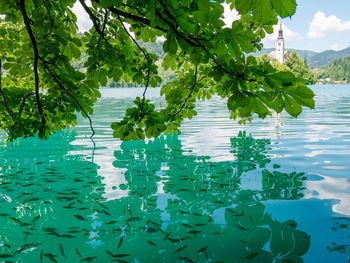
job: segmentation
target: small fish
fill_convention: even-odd
[[[41,250],[40,257],[40,262],[43,263],[43,250]]]
[[[187,247],[187,245],[183,245],[185,246],[181,247],[174,252],[177,253],[183,250]]]
[[[246,228],[239,224],[235,224],[237,225],[235,226],[241,230],[243,230],[247,231],[249,229],[247,228]]]
[[[131,222],[129,221],[133,222],[138,221],[142,218],[136,217],[131,217],[127,219],[126,222]]]
[[[69,230],[68,233],[80,233],[82,231],[78,230]]]
[[[56,259],[55,260],[56,255],[49,253],[45,253],[44,256],[48,258],[53,262],[58,263]]]
[[[186,223],[179,223],[182,225],[189,228],[193,228],[194,227]]]
[[[99,202],[97,202],[98,204],[107,210],[108,210],[108,207],[103,204]]]
[[[22,223],[19,219],[12,217],[8,217],[8,218],[17,223],[22,224]]]
[[[157,247],[157,245],[153,242],[150,240],[146,241],[151,245]]]
[[[191,230],[186,233],[193,234],[195,236],[199,233],[203,232],[201,231],[195,230]]]
[[[151,225],[152,224],[158,227],[162,227],[161,226],[159,223],[152,221],[151,221]]]
[[[59,243],[59,247],[62,255],[65,257],[66,257],[64,252],[63,247],[61,243]]]
[[[132,255],[129,254],[117,254],[112,257],[128,257]]]
[[[179,210],[181,211],[177,211],[181,214],[188,214],[190,213],[182,210]]]
[[[13,257],[13,255],[9,254],[0,254],[0,258],[4,258]]]
[[[255,252],[253,253],[252,253],[244,257],[244,259],[252,259],[256,257],[259,253]]]
[[[68,209],[73,208],[73,206],[74,202],[69,203],[67,206],[63,206],[63,208]]]
[[[118,245],[117,248],[118,250],[121,246],[123,241],[123,237],[121,237]]]
[[[214,235],[218,235],[225,234],[225,231],[217,231],[212,234]]]
[[[74,215],[74,217],[75,217],[79,220],[83,221],[87,221],[83,216],[79,215]]]
[[[186,262],[191,262],[189,263],[194,262],[196,262],[187,257],[179,257],[177,258],[181,260],[181,262],[185,261]]]
[[[196,213],[191,214],[197,216],[202,216],[202,214]]]
[[[0,216],[3,217],[8,217],[10,215],[6,213],[0,213]]]
[[[202,226],[207,225],[202,223],[201,223],[197,223],[193,225],[198,226]]]
[[[169,232],[165,235],[164,240],[168,239],[168,238],[170,234],[170,232]]]
[[[110,221],[105,224],[113,224],[117,222],[116,220],[112,220],[114,221]]]
[[[108,211],[104,210],[102,210],[103,213],[109,216],[111,216],[111,215]]]
[[[32,221],[31,222],[33,223],[38,220],[41,216],[39,214],[38,216],[34,217]]]
[[[90,261],[96,258],[97,257],[88,257],[80,260],[82,261],[80,262]]]
[[[36,247],[42,243],[29,243],[31,244],[26,244],[22,246],[15,251],[15,255],[17,253],[19,253],[27,249]]]
[[[63,234],[65,235],[61,235],[61,237],[66,238],[75,238],[75,236],[68,234]]]
[[[107,250],[105,250],[106,253],[113,257],[115,256],[113,253]]]
[[[79,248],[75,248],[75,250],[77,254],[81,259],[82,257],[78,249]]]
[[[199,254],[205,252],[208,248],[206,245],[205,247],[203,247],[196,252]]]

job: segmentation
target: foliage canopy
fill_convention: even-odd
[[[100,95],[98,88],[110,79],[141,84],[146,87],[143,96],[135,99],[135,107],[127,109],[124,119],[113,123],[114,136],[126,140],[157,136],[163,131],[177,131],[183,119],[196,116],[195,103],[196,99],[209,99],[215,94],[228,99],[227,106],[233,119],[239,118],[242,123],[251,120],[254,113],[263,119],[273,111],[280,112],[284,109],[293,116],[299,116],[303,106],[314,108],[313,93],[304,83],[302,79],[287,71],[278,71],[266,62],[257,62],[256,57],[246,55],[262,48],[261,40],[268,33],[272,33],[272,26],[278,22],[278,16],[283,18],[294,15],[296,8],[296,0],[226,0],[230,7],[239,11],[240,18],[232,23],[231,27],[224,27],[223,16],[223,0],[91,0],[91,7],[81,0],[9,0],[0,2],[1,21],[0,26],[0,64],[2,68],[0,92],[0,128],[6,131],[10,139],[37,135],[41,138],[46,138],[55,131],[76,123],[76,112],[80,112],[91,121],[89,115],[93,113],[93,105]],[[165,96],[167,107],[157,111],[147,98],[147,87],[157,87],[162,79],[158,76],[157,56],[140,47],[137,41],[152,42],[162,36],[165,40],[163,47],[166,55],[161,66],[165,69],[170,68],[176,72],[176,79],[162,87],[161,94]],[[70,9],[76,1],[84,7],[94,25],[82,38],[77,33],[76,15]],[[80,72],[72,67],[72,61],[79,59],[83,50],[87,56],[85,65],[87,72]]]

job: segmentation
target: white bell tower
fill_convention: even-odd
[[[282,24],[280,21],[280,27],[278,37],[276,43],[276,58],[282,65],[284,61],[284,55],[285,51],[284,42],[282,26]]]

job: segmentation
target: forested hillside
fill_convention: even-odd
[[[330,78],[332,82],[335,81],[343,81],[350,82],[350,56],[341,59],[337,59],[331,62],[330,64],[319,69],[318,78],[327,79],[325,78]]]

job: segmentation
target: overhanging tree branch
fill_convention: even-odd
[[[50,75],[56,83],[60,88],[62,90],[71,97],[78,106],[89,120],[90,129],[92,130],[92,135],[89,137],[91,138],[95,135],[95,131],[92,124],[92,121],[89,115],[81,105],[75,96],[67,89],[66,89],[62,83],[58,78],[52,71],[46,63],[45,61],[40,58],[43,63],[45,69],[48,71]]]
[[[104,36],[104,29],[101,32],[100,25],[100,20],[95,16],[87,5],[86,6],[85,0],[79,0],[80,3],[89,16],[89,17],[93,24],[95,29],[101,37],[107,42],[106,38]],[[106,23],[105,21],[103,28],[104,28],[105,24]]]
[[[144,110],[144,104],[146,97],[146,93],[148,88],[150,76],[150,58],[148,54],[144,50],[137,42],[128,31],[125,26],[118,13],[117,15],[118,19],[120,22],[125,31],[128,35],[130,38],[135,44],[143,54],[147,62],[147,77],[145,87],[143,94],[143,98],[142,100],[141,107],[140,120],[144,119],[143,118]]]
[[[44,37],[44,38],[50,35],[51,35],[53,29],[54,23],[54,21],[51,15],[51,13],[46,3],[46,0],[43,0],[43,3],[48,14],[50,22],[50,29],[49,33],[45,34]]]
[[[12,112],[7,103],[7,101],[4,91],[2,89],[2,62],[0,58],[0,92],[3,98],[2,104],[3,104],[6,110],[13,120],[14,120],[14,116]]]
[[[39,53],[37,43],[32,30],[29,17],[28,16],[25,8],[25,4],[24,0],[20,0],[20,7],[23,19],[33,47],[34,53],[34,58],[33,67],[35,78],[35,92],[37,105],[39,114],[43,125],[45,124],[45,119],[43,115],[43,111],[42,106],[40,101],[39,86],[38,64],[39,57]]]
[[[186,98],[185,98],[184,102],[181,106],[179,110],[174,114],[172,116],[174,117],[180,113],[183,109],[185,106],[187,102],[190,98],[191,97],[195,87],[197,83],[197,65],[195,68],[194,81],[191,87],[190,92]]]

